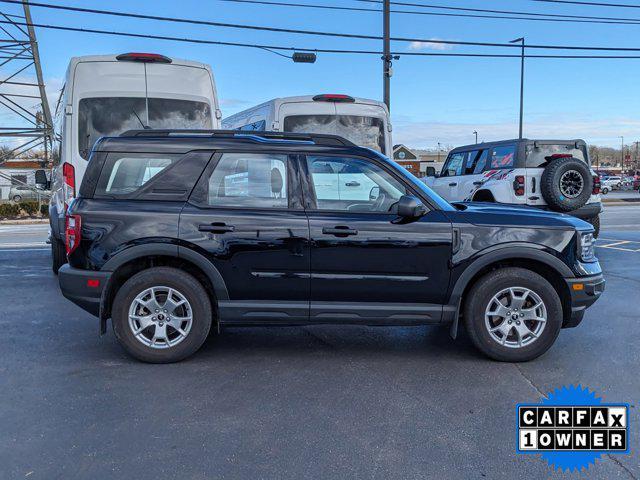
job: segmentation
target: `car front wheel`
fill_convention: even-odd
[[[212,321],[212,310],[208,294],[199,281],[191,275],[179,269],[167,267],[156,267],[145,270],[134,275],[119,289],[114,301],[112,312],[113,330],[119,342],[128,353],[141,361],[153,363],[168,363],[180,361],[196,352],[202,345],[208,336]]]
[[[493,271],[482,277],[468,293],[464,311],[465,325],[472,341],[477,348],[492,359],[513,362],[528,361],[538,357],[547,351],[556,340],[562,324],[562,308],[559,296],[553,286],[544,278],[533,271],[521,268],[511,267]]]

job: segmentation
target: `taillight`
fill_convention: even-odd
[[[593,187],[592,194],[595,195],[600,194],[601,186],[601,181],[599,175],[598,176],[597,174],[593,176]]]
[[[517,175],[513,183],[513,187],[514,189],[515,195],[519,196],[523,196],[525,193],[525,177],[521,175]]]
[[[74,197],[75,198],[76,191],[75,190],[75,168],[70,164],[65,162],[62,167],[63,171],[63,198],[65,206],[65,212]]]
[[[80,215],[67,215],[65,225],[65,239],[66,253],[68,257],[77,247],[80,243],[81,239],[81,219]]]
[[[172,59],[163,55],[150,53],[134,52],[130,52],[128,53],[121,54],[116,57],[117,61],[129,61],[149,63],[163,63],[167,64],[172,63]]]
[[[321,94],[313,97],[313,101],[321,101],[339,103],[351,103],[356,102],[354,98],[348,95],[340,94]]]

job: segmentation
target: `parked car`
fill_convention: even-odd
[[[102,136],[113,136],[134,128],[219,128],[221,116],[211,67],[206,64],[147,53],[127,53],[119,55],[107,55],[74,57],[70,60],[63,89],[58,100],[55,117],[55,131],[61,156],[54,166],[51,178],[53,196],[50,203],[50,220],[52,259],[52,269],[55,274],[66,261],[64,244],[65,212],[82,181],[90,151],[95,141]]]
[[[132,131],[118,138],[106,138],[96,142],[77,198],[69,208],[66,223],[66,249],[70,263],[59,270],[59,283],[64,296],[99,318],[102,333],[109,317],[117,339],[130,355],[147,362],[176,362],[198,351],[209,333],[228,326],[338,324],[395,325],[447,325],[454,338],[462,320],[474,344],[489,357],[505,361],[525,361],[538,357],[553,344],[561,328],[577,326],[604,289],[602,271],[594,253],[593,226],[577,218],[534,209],[492,204],[448,203],[401,166],[382,155],[340,137],[314,134],[150,131]],[[352,183],[371,186],[367,192]]]
[[[439,177],[429,176],[424,178],[425,183],[449,201],[479,201],[532,207],[565,213],[586,220],[594,226],[597,238],[600,226],[599,215],[602,210],[600,194],[600,179],[590,166],[586,143],[581,140],[540,140],[520,139],[469,145],[453,149],[448,156]]]
[[[341,136],[360,146],[371,148],[384,154],[391,158],[393,149],[391,138],[391,124],[388,109],[384,103],[376,100],[357,98],[342,94],[319,94],[313,95],[277,98],[247,109],[222,120],[222,128],[230,130],[259,131],[272,130],[272,131],[332,134]]]
[[[601,194],[607,194],[611,191],[620,189],[622,182],[621,177],[613,176],[606,176],[601,178]]]
[[[45,190],[38,186],[15,185],[11,187],[9,193],[9,199],[17,203],[18,202],[30,200],[47,199],[50,195],[51,191]]]

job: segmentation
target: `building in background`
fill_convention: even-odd
[[[402,144],[394,145],[393,152],[393,160],[401,165],[416,176],[421,177],[426,176],[428,167],[433,167],[436,173],[440,172],[447,156],[448,151],[442,150],[428,150],[412,149]]]
[[[48,172],[44,162],[38,159],[15,159],[8,160],[0,165],[0,201],[5,201],[10,200],[11,187],[27,184],[29,186],[35,187],[35,171],[39,169],[44,169]]]

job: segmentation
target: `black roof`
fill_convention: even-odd
[[[118,137],[104,137],[98,140],[93,147],[93,151],[124,151],[133,152],[152,151],[156,150],[168,153],[178,153],[190,151],[196,149],[212,149],[237,148],[242,145],[257,150],[268,149],[299,150],[302,145],[306,149],[361,149],[348,140],[336,135],[255,131],[223,130],[160,130],[146,129],[126,131]]]
[[[577,144],[586,146],[586,142],[581,139],[535,139],[524,138],[520,139],[512,139],[478,143],[476,144],[471,144],[457,147],[451,150],[451,152],[474,150],[485,148],[492,148],[490,147],[519,143],[528,143],[551,144]]]

